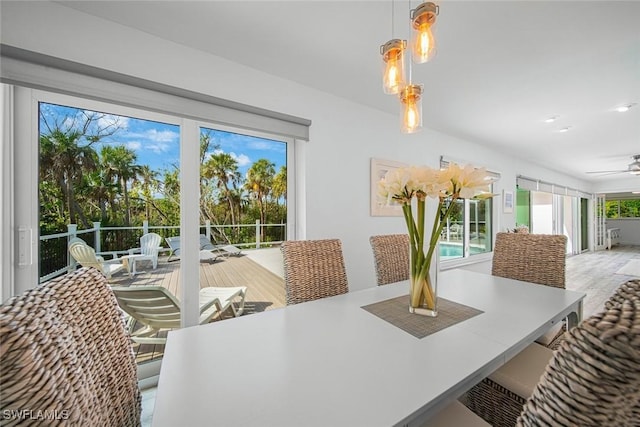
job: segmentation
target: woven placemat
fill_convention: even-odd
[[[409,296],[406,295],[360,307],[365,310],[418,338],[422,338],[482,313],[483,311],[442,298],[438,298],[438,317],[432,317],[409,313],[408,309],[409,305]]]

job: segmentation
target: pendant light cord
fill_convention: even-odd
[[[412,83],[412,66],[411,49],[410,45],[411,41],[411,32],[407,40],[407,50],[409,50],[409,54],[405,55],[408,63],[408,84],[411,85]],[[409,0],[408,4],[409,6],[409,15],[411,18],[411,0]]]
[[[391,26],[391,39],[395,38],[394,37],[394,20],[395,22],[394,13],[394,8],[395,10],[394,4],[394,0],[391,1],[392,8],[391,15],[392,19]]]

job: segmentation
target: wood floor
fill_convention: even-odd
[[[615,273],[631,259],[640,259],[640,246],[615,246],[610,250],[605,250],[586,253],[566,258],[566,288],[581,291],[587,294],[584,302],[583,311],[585,318],[601,310],[605,302],[613,293],[617,287],[631,279],[638,279],[638,276],[621,275]]]
[[[248,315],[285,306],[284,282],[282,278],[264,268],[245,255],[219,258],[214,262],[204,261],[200,262],[200,287],[223,287],[246,286],[247,290],[244,315]],[[114,275],[110,282],[111,286],[144,286],[153,285],[166,287],[172,293],[179,298],[181,292],[180,283],[180,262],[167,262],[165,258],[160,260],[156,269],[152,269],[150,264],[141,264],[138,268],[139,273],[132,278],[125,274]],[[161,358],[164,350],[164,345],[141,344],[133,344],[137,362],[140,363]],[[233,316],[229,309],[219,318],[215,318],[214,321],[223,321]]]

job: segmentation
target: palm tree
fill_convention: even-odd
[[[143,165],[140,169],[139,176],[140,180],[139,183],[144,201],[145,205],[145,218],[148,222],[150,219],[150,208],[153,203],[154,194],[156,193],[159,187],[158,173],[151,169],[149,165]]]
[[[77,223],[78,219],[87,227],[91,226],[83,210],[78,202],[79,191],[86,182],[86,176],[97,170],[99,162],[98,155],[92,146],[105,138],[113,135],[121,129],[122,123],[119,117],[93,111],[77,109],[67,109],[67,113],[63,115],[51,110],[51,105],[42,103],[40,107],[40,134],[39,138],[40,146],[40,177],[41,199],[47,201],[47,206],[40,209],[52,208],[54,206],[51,202],[53,197],[61,197],[60,203],[55,203],[58,207],[61,214],[42,212],[42,217],[50,217],[57,216],[63,218],[68,222]],[[53,186],[60,189],[53,196],[43,192],[51,191]]]
[[[127,148],[123,145],[119,145],[114,147],[105,145],[102,149],[100,154],[102,159],[103,167],[105,168],[107,175],[110,179],[115,179],[119,186],[124,199],[125,211],[125,225],[130,226],[130,206],[128,184],[129,180],[136,180],[141,171],[141,167],[135,163],[137,159],[135,152]]]
[[[271,192],[275,171],[275,164],[266,159],[260,159],[252,164],[247,173],[247,179],[245,185],[250,194],[257,200],[259,207],[261,224],[266,224],[266,210],[265,206],[266,198]],[[261,229],[261,238],[264,240],[265,231],[263,226]]]
[[[117,192],[117,186],[108,179],[105,172],[101,170],[96,170],[86,175],[84,180],[87,191],[91,196],[89,199],[97,203],[100,214],[101,223],[108,223],[107,208],[107,204],[112,203]]]
[[[275,176],[273,180],[272,191],[272,196],[275,201],[276,205],[278,205],[280,197],[284,198],[286,204],[287,194],[287,171],[286,166],[282,166],[278,172]]]
[[[97,168],[98,160],[94,149],[90,145],[81,146],[78,142],[83,135],[81,131],[70,129],[64,130],[57,127],[40,136],[40,177],[41,181],[49,180],[57,183],[64,198],[63,205],[69,213],[68,220],[72,223],[76,223],[78,218],[82,221],[85,226],[89,227],[90,225],[76,199],[76,189],[80,184],[83,174],[92,172]]]
[[[204,164],[202,170],[202,176],[207,179],[217,179],[217,186],[226,200],[229,206],[229,210],[231,217],[231,223],[234,227],[237,223],[235,214],[234,199],[232,193],[241,179],[241,175],[238,171],[238,165],[236,160],[228,153],[220,152],[210,156],[210,157]]]

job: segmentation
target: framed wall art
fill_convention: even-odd
[[[373,158],[371,159],[370,182],[370,199],[371,203],[370,212],[370,216],[401,216],[403,215],[401,206],[392,200],[382,200],[378,195],[378,184],[385,176],[388,171],[402,167],[408,166],[407,164],[395,161]]]
[[[511,191],[503,190],[503,213],[511,213],[513,212],[514,204],[514,195],[513,191]]]

